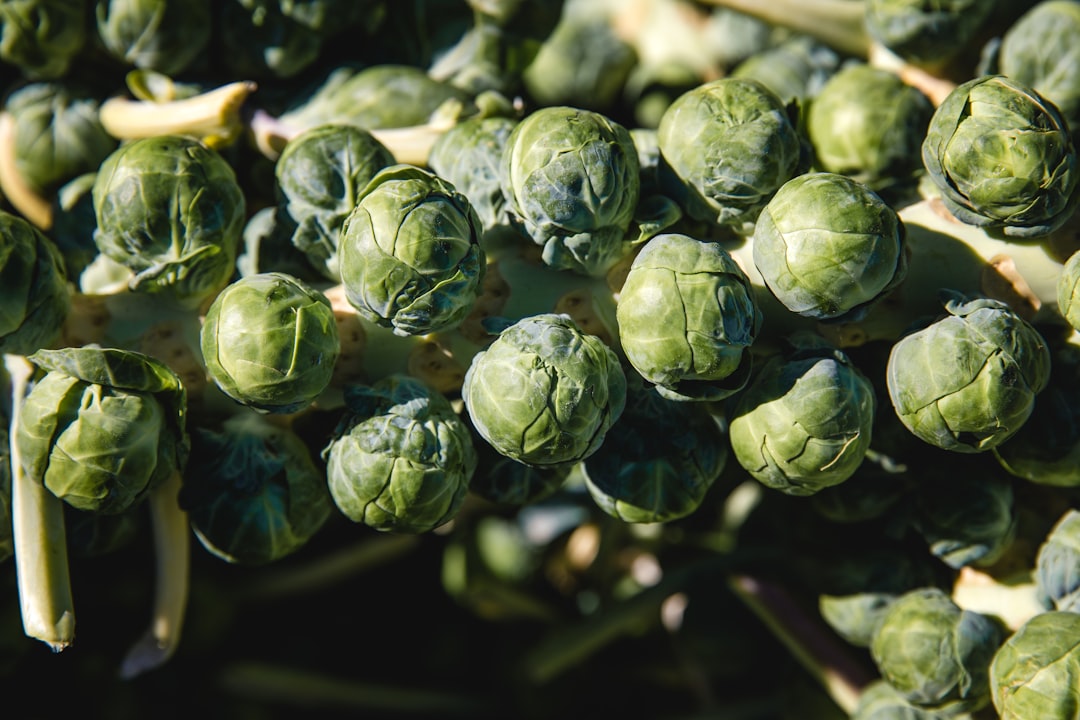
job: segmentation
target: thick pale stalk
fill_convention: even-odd
[[[191,135],[197,137],[210,147],[217,148],[227,146],[236,140],[244,128],[240,113],[242,105],[257,87],[253,81],[237,81],[189,98],[161,102],[115,97],[104,102],[99,109],[99,119],[106,132],[118,139],[127,140],[173,134]]]
[[[122,678],[129,679],[160,666],[172,656],[178,646],[189,594],[190,556],[190,534],[187,514],[179,507],[178,496],[182,481],[180,473],[175,471],[170,478],[152,491],[148,499],[154,538],[156,561],[156,580],[153,616],[148,630],[129,651],[122,663],[120,674]]]
[[[15,210],[39,229],[46,230],[51,229],[53,218],[53,210],[50,200],[40,195],[27,185],[18,169],[15,156],[16,150],[14,131],[15,127],[14,118],[7,112],[0,112],[0,190]]]
[[[22,405],[33,370],[32,366],[23,356],[5,355],[4,360],[11,382],[11,425],[9,435],[12,484],[12,515],[17,583],[25,635],[43,641],[56,653],[70,646],[74,639],[75,617],[70,581],[62,501],[23,472],[20,456],[15,438]]]
[[[871,41],[865,27],[865,3],[855,0],[702,0],[705,4],[734,10],[778,26],[809,35],[837,50],[857,57],[867,57]]]

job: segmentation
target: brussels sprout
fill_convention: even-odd
[[[1002,467],[1011,474],[1037,484],[1060,487],[1080,487],[1080,346],[1070,342],[1053,349],[1050,375],[1047,387],[1036,397],[1031,415],[1010,439],[994,447],[992,451]]]
[[[1068,257],[1061,269],[1056,288],[1056,292],[1059,312],[1073,329],[1080,331],[1080,250],[1076,250]]]
[[[998,230],[1007,237],[1029,238],[1046,236],[1066,222],[1075,210],[1080,171],[1077,167],[1077,153],[1066,121],[1057,108],[1028,86],[1002,75],[988,75],[969,80],[954,88],[934,112],[922,148],[923,163],[946,208],[961,222]]]
[[[896,73],[863,63],[853,63],[839,70],[826,81],[807,108],[805,121],[806,131],[814,152],[814,164],[820,170],[847,175],[879,192],[896,185],[910,184],[922,166],[919,154],[934,107],[928,97],[914,87],[905,83]]]
[[[897,213],[868,187],[844,175],[820,172],[800,175],[785,183],[770,200],[758,218],[752,248],[754,262],[770,292],[790,311],[806,317],[839,322],[858,320],[905,278],[907,273],[906,230]]]
[[[191,436],[191,453],[184,472],[179,498],[180,505],[188,514],[193,532],[207,551],[227,562],[248,565],[261,565],[286,557],[305,545],[326,524],[334,509],[324,472],[317,466],[306,445],[292,430],[270,423],[257,414],[241,413],[230,418],[218,429],[196,427]]]
[[[149,491],[174,473],[182,471],[190,444],[185,426],[187,396],[178,376],[160,361],[135,351],[88,346],[35,352],[27,358],[45,373],[25,398],[14,438],[27,476],[76,509],[107,514],[121,513],[143,499]]]
[[[950,474],[926,483],[915,495],[916,513],[914,520],[915,530],[927,543],[932,554],[950,567],[957,569],[968,566],[983,567],[992,565],[1009,549],[1016,536],[1018,522],[1011,479],[1007,476]]]
[[[869,648],[875,632],[892,602],[908,591],[936,584],[934,569],[920,557],[904,552],[901,546],[881,544],[865,548],[852,548],[849,553],[830,559],[824,571],[825,581],[823,590],[818,599],[818,607],[823,620],[841,637],[856,647]]]
[[[1006,640],[993,657],[990,667],[991,698],[1001,720],[1041,720],[1047,718],[1074,718],[1080,715],[1080,696],[1077,691],[1080,674],[1080,613],[1061,611],[1040,613],[1031,618]]]
[[[920,65],[939,65],[946,62],[970,45],[993,11],[997,3],[991,0],[936,0],[932,3],[921,0],[867,0],[865,18],[866,30],[880,43],[904,59]]]
[[[729,76],[738,79],[756,80],[771,90],[786,104],[795,101],[805,101],[815,97],[828,79],[840,67],[840,58],[836,51],[806,35],[796,34],[771,47],[748,57],[733,68]]]
[[[552,268],[571,271],[590,276],[601,276],[632,251],[635,242],[627,236],[640,195],[639,162],[635,145],[626,128],[598,112],[564,106],[538,108],[517,123],[506,142],[500,175],[510,221],[543,249],[542,260]]]
[[[604,443],[584,461],[582,466],[588,492],[599,507],[609,515],[629,523],[653,523],[673,521],[687,516],[698,509],[724,469],[728,456],[728,445],[722,418],[715,418],[705,404],[681,402],[665,398],[656,388],[638,382],[631,384],[624,411],[612,427]]]
[[[876,399],[873,385],[842,351],[813,343],[770,358],[738,397],[730,416],[729,434],[735,458],[750,475],[766,486],[793,496],[809,496],[827,487],[838,485],[851,477],[863,461],[870,444]]]
[[[281,208],[297,226],[291,241],[324,276],[336,282],[340,282],[338,247],[340,232],[345,219],[357,204],[358,197],[378,171],[396,163],[393,154],[367,131],[353,125],[327,124],[306,130],[288,142],[274,165]]]
[[[88,27],[86,22],[87,0],[2,0],[0,4],[0,60],[18,67],[23,75],[32,79],[56,79],[66,74],[75,58],[87,43]]]
[[[94,240],[102,254],[135,272],[130,282],[131,290],[167,294],[181,303],[196,306],[220,290],[232,276],[245,221],[245,198],[231,165],[218,153],[191,137],[167,135],[130,141],[120,146],[104,160],[99,168],[93,189],[93,201],[97,223]]]
[[[489,346],[474,356],[464,378],[461,397],[476,432],[499,453],[528,465],[546,466],[579,462],[596,451],[626,405],[626,377],[615,353],[597,337],[583,332],[566,315],[540,314],[523,318],[505,328]]]
[[[29,189],[42,197],[51,198],[63,184],[84,173],[95,171],[103,160],[117,147],[117,141],[106,132],[98,117],[99,101],[83,89],[61,82],[38,82],[22,86],[7,97],[4,107],[13,120],[13,141],[15,168]]]
[[[886,681],[878,679],[863,687],[849,720],[969,720],[970,715],[941,713],[916,706],[905,700],[895,688]]]
[[[930,587],[910,590],[894,600],[885,613],[870,645],[871,655],[882,676],[909,702],[930,709],[947,710],[951,713],[976,711],[989,703],[988,666],[1002,639],[1002,629],[987,616],[960,608],[939,588]]]
[[[239,403],[264,412],[291,413],[307,406],[329,386],[340,349],[337,325],[332,307],[326,296],[295,277],[279,272],[269,272],[241,278],[222,290],[209,307],[200,331],[200,344],[207,372],[221,390]]]
[[[529,97],[537,106],[555,106],[564,105],[599,112],[606,112],[613,109],[639,59],[637,52],[632,44],[618,35],[611,22],[603,16],[583,13],[565,13],[522,74],[522,84]]]
[[[1061,111],[1073,133],[1080,124],[1080,84],[1073,70],[1080,62],[1080,4],[1074,0],[1044,0],[1034,4],[1010,25],[1001,36],[996,58],[996,68],[998,72],[1030,87],[1055,105]]]
[[[59,336],[71,306],[64,260],[54,243],[35,227],[19,216],[0,210],[0,313],[0,351],[12,354],[27,355],[41,348],[50,346]]]
[[[436,139],[429,154],[428,165],[435,173],[449,182],[468,198],[486,229],[504,222],[506,201],[503,195],[500,177],[500,166],[505,145],[517,121],[504,117],[473,117],[460,121]]]
[[[226,67],[231,75],[260,79],[292,78],[314,65],[323,51],[325,39],[323,35],[282,12],[281,3],[274,0],[226,0],[215,4],[216,22],[221,40],[213,46],[221,51],[217,61]]]
[[[658,129],[658,142],[661,155],[660,174],[663,190],[678,202],[689,217],[704,222],[715,222],[739,232],[750,233],[760,211],[779,188],[794,176],[799,165],[802,147],[798,134],[781,100],[770,90],[755,80],[728,77],[705,83],[675,99],[662,116]]]
[[[96,31],[109,55],[130,66],[157,71],[169,75],[182,72],[204,53],[211,39],[212,21],[210,0],[96,0]]]
[[[900,338],[891,349],[886,370],[886,382],[891,401],[901,422],[915,435],[933,446],[952,451],[974,453],[992,449],[1014,435],[1032,414],[1035,396],[1045,388],[1050,378],[1051,356],[1047,344],[1038,331],[1002,302],[985,298],[968,299],[959,294],[946,292],[945,316]]]
[[[665,233],[648,240],[636,256],[620,290],[616,310],[621,345],[630,364],[666,398],[693,400],[719,400],[741,390],[748,382],[753,362],[750,350],[763,321],[752,284],[732,256],[717,243],[702,241],[681,233]]]
[[[420,381],[405,375],[391,375],[370,386],[348,386],[345,394],[346,412],[323,453],[326,463],[330,491],[337,508],[351,520],[378,530],[414,533],[427,532],[452,519],[461,507],[477,464],[477,456],[469,429],[443,395],[430,389]]]
[[[1074,612],[1080,612],[1080,510],[1070,509],[1064,513],[1051,530],[1038,550],[1034,571],[1036,586],[1041,602],[1049,609]]]
[[[356,205],[343,222],[338,250],[339,264],[347,300],[364,318],[401,336],[421,335],[459,326],[477,299],[486,266],[486,256],[479,243],[483,226],[467,198],[448,182],[426,170],[408,165],[393,165],[378,172],[360,194]]]

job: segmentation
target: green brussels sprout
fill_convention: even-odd
[[[381,0],[276,0],[276,5],[283,15],[295,22],[314,31],[327,36],[333,36],[356,26],[366,20],[369,15],[379,16],[380,12],[378,5]],[[241,0],[250,4],[252,0]]]
[[[95,14],[97,32],[107,53],[124,64],[142,69],[150,69],[169,75],[182,72],[204,53],[211,39],[212,19],[210,0],[97,0]]]
[[[805,101],[815,97],[828,79],[840,67],[840,57],[835,50],[806,35],[796,34],[739,62],[730,73],[728,77],[758,81],[771,90],[786,104],[796,101]]]
[[[13,140],[15,169],[31,191],[42,197],[51,198],[63,184],[84,173],[96,171],[101,162],[117,147],[117,141],[105,131],[98,117],[99,101],[81,88],[58,82],[38,82],[22,86],[6,97],[5,108],[13,121]]]
[[[864,548],[852,548],[850,552],[830,559],[823,573],[825,582],[822,593],[818,596],[818,606],[822,619],[842,638],[856,647],[869,648],[874,634],[891,603],[906,592],[936,584],[934,569],[920,557],[904,552],[903,546],[882,544]]]
[[[913,523],[915,531],[927,543],[931,553],[951,568],[958,569],[969,566],[984,567],[992,565],[1010,548],[1016,536],[1018,520],[1011,477],[994,474],[967,475],[943,472],[941,477],[935,478],[915,493],[916,512]]]
[[[935,66],[947,62],[972,43],[998,3],[991,0],[936,0],[930,3],[923,0],[866,0],[865,26],[872,37],[902,58],[919,65]]]
[[[11,354],[26,355],[53,344],[59,337],[71,306],[71,300],[63,257],[54,243],[39,230],[19,216],[0,210],[0,351]]]
[[[905,700],[896,689],[885,680],[878,679],[871,682],[863,688],[856,705],[849,720],[970,720],[969,714],[948,714],[922,708]]]
[[[490,228],[505,222],[505,200],[500,179],[500,166],[505,145],[517,121],[510,118],[497,116],[466,118],[450,128],[435,140],[428,157],[428,166],[438,175],[452,184],[467,197],[479,216],[483,227]]]
[[[210,47],[219,51],[219,56],[215,58],[231,75],[259,79],[287,79],[295,77],[315,64],[324,48],[325,38],[322,34],[282,13],[281,3],[274,0],[227,0],[217,3],[215,20],[221,40]]]
[[[1080,511],[1071,508],[1061,516],[1038,549],[1034,571],[1035,583],[1040,600],[1048,609],[1075,612],[1080,612]]]
[[[17,67],[24,76],[33,79],[56,79],[68,73],[74,60],[86,45],[88,36],[87,11],[87,0],[1,0],[0,5],[0,60]]]
[[[1040,485],[1059,487],[1080,487],[1080,346],[1070,342],[1053,349],[1049,381],[1047,387],[1036,397],[1033,410],[1028,419],[1012,437],[991,450],[1004,469],[1012,475]]]
[[[969,453],[988,451],[1014,435],[1031,415],[1036,395],[1046,387],[1050,378],[1051,355],[1046,342],[1037,330],[1002,302],[986,298],[968,299],[958,293],[944,292],[946,315],[900,338],[891,349],[886,370],[886,382],[891,402],[902,423],[915,435],[930,444],[946,450]]]
[[[363,190],[379,170],[396,163],[393,154],[368,131],[352,125],[330,124],[315,127],[301,133],[287,143],[275,164],[275,173],[281,208],[297,226],[291,241],[327,279],[340,282],[338,246],[341,228],[345,219],[355,206]]]
[[[477,455],[469,429],[445,396],[410,376],[394,374],[371,385],[348,386],[345,393],[346,413],[323,452],[327,465],[329,488],[335,505],[348,519],[381,531],[420,533],[429,531],[451,520],[461,508],[477,465]]]
[[[989,671],[993,706],[1002,720],[1042,720],[1048,718],[1074,718],[1080,715],[1080,695],[1077,690],[1080,673],[1080,612],[1052,611],[1034,615],[1006,640],[992,658]]]
[[[882,676],[909,702],[923,707],[955,713],[977,711],[990,703],[988,670],[991,660],[1003,639],[1000,626],[988,616],[961,608],[942,590],[935,586],[910,590],[894,600],[886,611],[871,641],[871,655]]]
[[[582,463],[587,491],[598,506],[609,515],[629,523],[656,523],[673,521],[688,516],[699,508],[724,469],[728,456],[728,444],[722,418],[716,418],[704,404],[682,402],[666,398],[654,387],[639,382],[630,384],[624,411],[612,427],[604,443]]]
[[[543,262],[553,268],[597,277],[605,275],[610,268],[632,251],[636,242],[627,236],[640,195],[640,171],[636,148],[627,128],[597,112],[565,106],[541,107],[517,122],[506,143],[499,173],[510,221],[542,249]]]
[[[769,201],[758,218],[752,248],[754,262],[768,290],[789,310],[802,316],[827,321],[846,322],[860,319],[907,276],[906,230],[897,213],[869,187],[847,176],[835,173],[817,172],[800,175],[785,183]]]
[[[676,98],[660,118],[658,141],[661,155],[660,174],[662,187],[683,209],[689,217],[704,222],[714,222],[742,233],[750,233],[761,210],[778,189],[795,175],[801,158],[802,143],[785,106],[775,93],[756,80],[728,77],[704,83]]]
[[[220,154],[191,137],[166,135],[130,141],[121,145],[100,164],[92,192],[97,226],[93,239],[102,254],[135,272],[129,284],[133,291],[167,294],[184,305],[197,305],[215,294],[231,279],[246,218],[245,197],[231,166]]]
[[[607,18],[589,13],[566,13],[541,45],[536,56],[523,72],[521,85],[536,106],[568,106],[598,112],[611,111],[621,96],[628,80],[640,60],[634,45],[619,35]]]
[[[767,487],[795,496],[808,496],[849,479],[863,462],[870,444],[876,400],[873,384],[841,350],[807,342],[805,346],[771,357],[737,398],[730,416],[729,436],[736,461],[753,477]]]
[[[290,413],[306,407],[329,386],[340,349],[338,330],[333,309],[326,296],[295,277],[279,272],[268,272],[240,278],[223,289],[208,308],[200,332],[200,346],[208,375],[225,394],[242,404],[263,412]]]
[[[381,327],[391,328],[396,336],[421,335],[455,327],[465,318],[478,297],[486,266],[486,255],[479,242],[483,226],[467,198],[448,182],[421,167],[399,164],[380,170],[358,196],[357,204],[343,222],[338,250],[340,270],[346,298],[361,316]]]
[[[1057,282],[1056,291],[1059,312],[1073,329],[1080,331],[1080,250],[1076,250],[1068,257],[1063,265]]]
[[[474,356],[466,372],[461,392],[464,404],[474,428],[499,453],[528,465],[545,466],[579,462],[595,452],[625,408],[627,380],[616,353],[597,337],[583,332],[567,315],[548,313],[525,317],[503,329],[492,343]]]
[[[853,63],[841,68],[825,82],[806,110],[805,126],[814,154],[814,164],[819,170],[847,175],[877,191],[901,184],[911,184],[917,172],[922,170],[920,151],[934,108],[928,97],[913,86],[906,84],[896,73],[864,63]]]
[[[617,300],[616,315],[621,345],[629,363],[666,398],[692,400],[718,400],[736,393],[748,383],[753,362],[750,350],[764,318],[757,304],[754,288],[734,258],[718,243],[703,241],[681,233],[663,233],[645,242],[629,269]]]
[[[263,565],[290,555],[305,545],[328,521],[334,509],[324,472],[317,466],[306,445],[292,430],[269,422],[257,414],[241,413],[227,419],[220,428],[197,427],[191,433],[191,452],[184,473],[178,502],[188,515],[194,533],[206,551],[227,562],[246,565]]]
[[[1073,70],[1080,62],[1080,4],[1074,0],[1044,0],[1034,4],[1010,25],[1001,36],[996,58],[996,71],[1033,89],[1056,106],[1061,111],[1073,133],[1080,125],[1080,81]]]
[[[175,472],[182,472],[190,446],[186,429],[187,393],[178,376],[159,360],[138,352],[92,346],[38,351],[27,358],[46,374],[34,384],[23,403],[14,439],[27,477],[76,509],[107,514],[123,513]]]
[[[1028,86],[999,74],[970,79],[954,88],[934,112],[922,148],[923,163],[946,208],[960,221],[1001,231],[1007,237],[1028,238],[1046,236],[1070,219],[1076,206],[1078,181],[1077,154],[1066,121],[1058,109]]]

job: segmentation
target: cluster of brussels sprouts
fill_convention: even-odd
[[[455,535],[488,518],[571,504],[591,522],[666,534],[672,576],[685,554],[714,554],[803,590],[824,629],[864,655],[875,681],[833,698],[851,718],[1070,718],[1080,714],[1080,361],[1080,82],[1068,64],[1080,45],[1080,1],[1049,0],[1021,9],[1006,1],[684,2],[731,42],[708,44],[713,54],[657,50],[618,22],[618,2],[524,0],[449,2],[0,2],[0,62],[10,81],[0,120],[0,347],[5,352],[7,472],[0,474],[0,558],[14,567],[25,633],[60,651],[75,639],[67,551],[77,522],[106,522],[151,508],[159,576],[152,629],[123,662],[126,677],[160,666],[178,647],[192,537],[217,560],[256,568],[298,556],[333,525],[385,535]],[[973,577],[1024,593],[1018,609],[967,595]],[[740,496],[775,517],[732,525]],[[681,544],[700,530],[732,539],[729,546]],[[771,565],[768,547],[808,556]]]

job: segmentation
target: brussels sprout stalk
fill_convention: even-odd
[[[15,139],[15,121],[10,112],[0,112],[0,191],[15,209],[35,226],[42,230],[51,229],[53,211],[50,199],[41,196],[25,181],[17,167]]]
[[[22,401],[26,394],[34,367],[22,356],[7,354],[3,360],[11,381],[11,411],[10,454],[12,481],[12,513],[17,581],[24,631],[26,635],[46,643],[55,652],[63,651],[73,643],[75,620],[71,589],[62,501],[41,484],[36,482],[24,472],[15,439]]]
[[[240,112],[243,104],[257,88],[256,82],[248,81],[236,81],[191,97],[163,102],[116,97],[103,102],[99,111],[100,122],[109,134],[121,140],[127,140],[173,134],[191,135],[198,138],[208,146],[216,149],[228,146],[238,138],[244,127]]]
[[[837,50],[854,56],[865,57],[869,54],[871,39],[865,27],[865,3],[845,0],[774,0],[766,3],[759,0],[704,0],[705,4],[735,10],[777,26],[783,27],[813,36]]]
[[[706,4],[738,11],[781,27],[813,37],[839,52],[866,59],[871,65],[893,72],[906,83],[922,90],[936,107],[953,88],[955,84],[901,58],[872,37],[866,27],[866,3],[849,0],[775,0],[765,3],[754,0],[705,0]]]
[[[120,673],[122,678],[129,679],[160,666],[172,656],[178,646],[189,593],[190,543],[187,513],[180,508],[177,497],[181,484],[181,474],[175,471],[166,481],[152,491],[148,497],[154,538],[156,561],[156,578],[153,616],[148,630],[130,649],[122,662]]]

